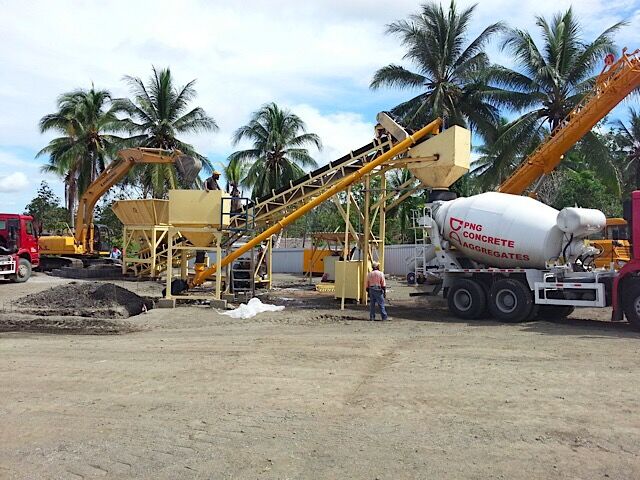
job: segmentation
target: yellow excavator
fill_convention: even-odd
[[[640,49],[628,54],[626,47],[617,61],[611,53],[605,57],[605,66],[596,79],[593,89],[583,99],[551,133],[498,188],[498,192],[520,195],[534,185],[530,195],[534,195],[544,175],[551,173],[561,162],[565,153],[634,90],[640,86]],[[626,225],[624,219],[608,219],[607,226],[611,228],[612,236],[592,241],[602,252],[595,260],[596,267],[606,267],[613,265],[617,269],[630,259],[630,245],[628,239],[612,234],[620,230],[621,223]]]
[[[99,263],[105,258],[100,256],[108,253],[110,246],[107,242],[105,227],[93,223],[93,215],[96,204],[109,189],[123,179],[136,164],[174,164],[185,183],[192,183],[197,177],[202,166],[201,161],[176,150],[167,150],[148,148],[130,148],[119,151],[115,160],[109,164],[93,183],[91,183],[80,199],[75,222],[75,228],[72,235],[45,236],[39,237],[39,245],[41,260],[41,269],[46,270],[68,266],[82,267],[94,263]]]

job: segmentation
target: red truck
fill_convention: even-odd
[[[37,234],[34,226],[33,217],[26,215],[0,213],[0,279],[8,279],[17,283],[25,282],[30,278],[33,268],[38,267],[40,261]]]

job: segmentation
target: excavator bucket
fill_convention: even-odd
[[[192,184],[196,179],[202,167],[202,160],[186,155],[180,155],[175,159],[175,163],[176,167],[184,182],[188,184]]]

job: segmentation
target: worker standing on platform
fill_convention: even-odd
[[[366,289],[369,295],[370,303],[370,320],[375,320],[375,308],[377,303],[380,306],[381,318],[384,321],[389,319],[385,308],[385,304],[384,300],[386,296],[386,283],[384,273],[380,270],[380,266],[378,262],[373,262],[372,265],[373,270],[368,273],[366,281]]]
[[[206,191],[221,190],[220,185],[219,187],[218,181],[220,177],[220,173],[217,171],[213,171],[211,176],[205,180],[204,185],[205,192]]]

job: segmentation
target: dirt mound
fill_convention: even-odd
[[[43,316],[67,316],[116,319],[129,317],[140,314],[143,310],[152,308],[153,302],[115,284],[98,282],[87,282],[77,283],[72,283],[56,287],[17,299],[16,304],[22,313],[31,313]]]

